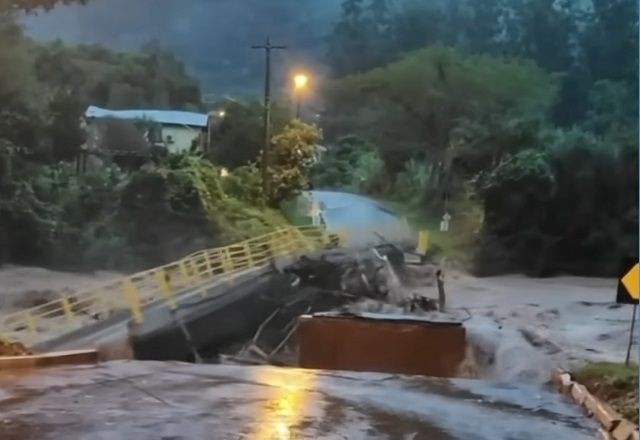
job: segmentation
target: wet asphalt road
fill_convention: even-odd
[[[405,221],[373,199],[358,195],[344,192],[315,190],[305,193],[313,200],[319,203],[322,209],[322,214],[327,227],[330,231],[346,232],[348,243],[353,246],[365,246],[369,244],[379,244],[380,240],[376,233],[384,236],[387,240],[400,242],[416,240]]]
[[[305,439],[480,440],[578,440],[595,438],[596,426],[575,407],[551,390],[533,386],[514,386],[467,380],[441,380],[362,373],[337,373],[292,369],[127,361],[83,367],[66,367],[14,377],[0,374],[0,440],[191,440],[195,439],[234,440],[246,439],[281,440]]]

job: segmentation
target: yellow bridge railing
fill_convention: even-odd
[[[14,312],[0,317],[0,339],[22,342],[27,347],[52,340],[84,327],[110,318],[119,313],[127,313],[137,323],[143,322],[145,306],[164,301],[168,307],[175,308],[180,297],[188,293],[207,295],[213,281],[233,279],[238,273],[267,265],[274,258],[300,255],[307,252],[321,249],[332,243],[339,243],[342,238],[316,227],[289,228],[277,230],[233,245],[196,252],[178,261],[119,279],[97,288],[62,296],[39,306]]]

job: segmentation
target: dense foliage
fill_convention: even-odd
[[[296,119],[288,124],[280,134],[273,137],[271,145],[269,173],[270,188],[269,201],[272,206],[278,206],[284,201],[294,196],[309,185],[309,173],[315,157],[315,148],[322,136],[316,127],[304,123]]]
[[[263,41],[265,27],[278,29],[271,35],[276,42],[291,45],[288,56],[324,52],[330,77],[322,91],[321,121],[327,149],[323,161],[312,167],[311,183],[314,187],[344,189],[394,199],[423,213],[436,226],[446,211],[452,215],[450,234],[463,237],[473,254],[474,269],[482,275],[517,270],[538,276],[561,272],[615,276],[620,258],[638,252],[638,3],[634,0],[342,0],[342,10],[323,43],[321,37],[339,0],[312,3],[323,16],[310,22],[310,0],[223,2],[192,0],[159,9],[153,25],[139,20],[148,13],[150,0],[126,4],[134,26],[140,38],[157,32],[217,92],[253,88],[262,81],[262,56],[248,57],[249,46]],[[77,177],[69,163],[85,139],[76,121],[87,103],[110,107],[147,106],[188,109],[201,108],[199,88],[180,61],[158,43],[150,43],[137,53],[118,53],[96,46],[72,46],[58,42],[40,45],[25,37],[7,9],[42,10],[61,2],[53,0],[18,0],[0,6],[0,229],[14,260],[63,261],[60,249],[94,262],[107,255],[131,255],[134,260],[155,261],[195,248],[241,237],[281,221],[267,206],[275,206],[306,187],[319,131],[298,121],[289,124],[290,114],[284,106],[274,105],[272,192],[264,195],[258,161],[263,146],[261,105],[256,101],[241,103],[224,98],[226,114],[211,131],[212,146],[207,157],[171,157],[126,175],[115,167],[101,168]],[[98,26],[91,13],[106,19],[104,41],[116,33],[111,3],[92,2],[84,11],[91,26]],[[179,16],[193,19],[188,32],[169,25]],[[209,8],[215,8],[224,23],[214,27]],[[115,131],[113,144],[122,146],[121,127]],[[273,82],[288,80],[276,66]],[[213,28],[221,38],[210,38]],[[221,166],[230,171],[223,179]]]
[[[326,168],[318,169],[317,181],[328,187],[355,188],[348,176],[357,172],[359,159],[371,155],[370,148],[344,148],[342,138],[355,135],[370,144],[384,162],[384,170],[376,173],[388,184],[358,188],[380,197],[393,198],[424,212],[436,226],[446,209],[452,216],[451,234],[466,235],[476,272],[484,275],[516,270],[539,276],[562,272],[592,275],[616,275],[621,258],[637,254],[638,230],[638,76],[638,2],[627,0],[580,2],[537,0],[506,0],[394,2],[371,0],[343,0],[343,14],[329,38],[328,58],[335,78],[326,86],[327,110],[323,115],[325,134],[333,145]]]
[[[262,135],[261,112],[257,103],[239,104],[229,108],[229,115],[215,131],[214,159],[220,159],[219,165],[196,155],[155,155],[143,135],[148,122],[103,118],[103,147],[108,150],[138,153],[141,157],[110,158],[108,154],[99,160],[91,155],[86,171],[76,167],[79,149],[86,139],[80,119],[88,104],[115,108],[146,108],[197,109],[200,105],[200,89],[174,55],[151,43],[137,53],[119,53],[95,46],[68,46],[62,43],[38,44],[26,38],[11,16],[0,14],[0,233],[0,263],[8,261],[71,268],[115,268],[127,270],[164,263],[203,248],[234,242],[271,230],[285,221],[280,215],[266,206],[268,202],[293,194],[305,184],[309,158],[319,134],[313,127],[297,122],[285,127],[288,111],[275,109],[276,135],[274,139],[275,193],[266,197],[262,193],[262,178],[253,162],[259,159]],[[222,165],[233,165],[228,174],[222,172]]]
[[[443,153],[450,144],[453,131],[463,123],[472,123],[491,118],[503,118],[511,114],[542,114],[552,105],[555,88],[553,80],[533,63],[518,60],[493,58],[489,56],[468,56],[449,48],[437,46],[413,53],[392,64],[363,74],[348,76],[331,84],[327,92],[329,104],[327,110],[328,117],[323,121],[327,135],[354,132],[378,145],[390,171],[397,172],[401,170],[405,161],[416,155],[437,163],[443,159]]]
[[[236,101],[223,104],[224,115],[214,127],[212,133],[212,144],[216,147],[211,150],[211,157],[213,161],[221,165],[231,168],[242,166],[254,161],[260,156],[264,146],[264,128],[263,120],[264,108],[262,103],[254,100],[247,102],[240,102]],[[271,115],[272,125],[272,134],[276,135],[280,134],[292,116],[289,108],[279,103],[273,103]]]
[[[129,270],[167,262],[203,248],[234,242],[271,230],[285,221],[278,214],[266,209],[250,197],[251,182],[239,184],[227,192],[228,185],[221,176],[220,169],[204,159],[187,156],[172,156],[158,165],[147,165],[137,172],[124,174],[115,166],[101,168],[78,175],[70,165],[35,166],[24,162],[10,183],[2,187],[0,193],[0,238],[5,259],[23,263],[51,265],[73,268],[116,268]],[[238,182],[246,177],[246,172],[239,169],[239,176],[230,175],[228,179]]]

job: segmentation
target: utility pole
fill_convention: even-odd
[[[272,50],[283,50],[288,48],[285,46],[272,45],[268,36],[264,45],[257,45],[250,47],[253,49],[265,50],[265,75],[264,98],[264,144],[262,160],[263,191],[266,198],[270,191],[270,186],[268,170],[270,165],[270,151],[271,125],[270,117],[271,109],[271,54]]]

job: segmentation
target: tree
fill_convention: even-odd
[[[51,141],[53,158],[57,161],[62,160],[70,160],[76,157],[80,147],[86,140],[86,135],[80,124],[81,118],[85,110],[83,103],[73,91],[66,90],[57,90],[51,99],[49,106],[50,120],[48,124],[47,131]]]
[[[376,185],[384,166],[376,147],[354,137],[347,137],[339,140],[335,145],[330,146],[319,162],[314,165],[312,172],[312,182],[314,187],[325,189],[339,189],[349,191],[367,192],[372,187]]]
[[[39,81],[54,90],[61,88],[67,90],[71,89],[84,105],[96,105],[116,109],[120,108],[145,107],[169,109],[199,110],[201,106],[199,84],[189,75],[183,63],[170,52],[153,42],[146,45],[141,53],[119,53],[94,45],[69,46],[59,41],[48,44],[38,45],[32,48],[35,54],[34,71]]]
[[[629,143],[615,142],[611,139],[605,141],[584,130],[551,130],[543,148],[525,150],[507,158],[483,179],[481,193],[484,203],[484,222],[482,236],[476,255],[476,270],[483,275],[517,271],[537,276],[567,273],[595,276],[616,276],[623,257],[637,255],[638,225],[638,211],[637,207],[638,151],[637,137]]]
[[[373,70],[362,75],[354,75],[332,83],[327,92],[325,129],[330,140],[349,134],[358,135],[381,147],[388,170],[394,173],[402,170],[405,162],[413,157],[426,157],[430,162],[437,163],[443,159],[443,154],[450,144],[452,131],[464,120],[479,120],[493,115],[518,114],[545,115],[554,100],[556,87],[552,78],[532,63],[525,60],[497,58],[483,55],[465,55],[453,49],[437,46],[409,54],[400,60],[383,68]]]
[[[362,72],[381,65],[390,60],[390,56],[393,52],[392,21],[388,0],[344,0],[342,7],[342,15],[327,39],[327,59],[334,74],[338,77],[353,73]]]
[[[608,80],[600,80],[594,84],[589,97],[590,108],[587,118],[585,126],[597,134],[602,135],[613,132],[620,132],[630,128],[637,134],[638,99],[632,92],[633,88],[623,82],[616,82]]]
[[[239,167],[258,160],[264,145],[263,112],[263,105],[255,100],[246,103],[232,102],[224,106],[225,115],[217,120],[213,129],[210,149],[211,159],[218,164],[230,168]],[[291,118],[291,113],[290,109],[275,102],[272,106],[272,129],[274,134],[279,134]]]
[[[583,51],[594,81],[605,79],[616,81],[626,81],[635,86],[637,92],[638,56],[638,2],[634,0],[593,0],[593,11],[580,38],[581,47]]]
[[[503,24],[506,11],[506,5],[504,0],[472,0],[466,5],[468,12],[460,24],[463,30],[462,46],[469,48],[472,52],[489,53],[499,53],[501,45],[499,41],[503,33]]]
[[[424,48],[430,45],[446,42],[448,35],[448,18],[443,10],[436,4],[432,2],[416,1],[405,2],[402,6],[391,18],[392,23],[393,41],[395,48],[398,52],[406,52]]]
[[[506,15],[508,35],[508,40],[507,44],[509,52],[521,56],[531,58],[541,67],[551,72],[563,72],[569,69],[573,61],[573,55],[572,40],[576,37],[577,29],[577,14],[575,2],[570,0],[518,0],[513,6],[513,14]]]
[[[306,124],[294,118],[284,129],[282,133],[273,137],[271,149],[271,165],[269,169],[269,177],[271,184],[272,192],[269,197],[270,205],[277,206],[285,200],[295,195],[308,186],[310,171],[313,163],[315,148],[321,137],[319,130],[314,126]]]

